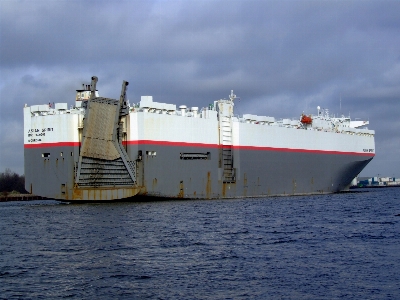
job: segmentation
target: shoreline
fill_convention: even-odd
[[[23,201],[40,200],[46,200],[47,198],[40,196],[29,194],[9,194],[11,195],[4,196],[0,196],[0,202],[19,201]]]

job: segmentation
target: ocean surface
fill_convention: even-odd
[[[327,195],[219,200],[128,202],[101,204],[65,204],[56,201],[0,202],[0,299],[266,299],[400,299],[400,188],[358,189],[348,193]]]

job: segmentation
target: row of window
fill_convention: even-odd
[[[42,157],[48,158],[49,156],[50,158],[50,153],[42,153]],[[60,152],[60,156],[63,157],[64,153],[62,152]],[[70,156],[73,156],[73,152],[70,152]]]
[[[211,159],[211,155],[210,152],[205,152],[207,153],[180,153],[180,159],[183,160],[209,160]],[[146,151],[146,155],[150,157],[154,157],[157,155],[156,151]]]

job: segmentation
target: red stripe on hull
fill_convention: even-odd
[[[266,147],[260,146],[239,146],[236,145],[232,146],[233,149],[242,150],[269,151],[284,152],[309,153],[320,154],[348,155],[363,156],[371,157],[375,157],[375,153],[355,152],[336,151],[330,150],[313,150],[305,149],[283,148]]]
[[[189,147],[208,148],[218,148],[221,146],[217,144],[192,143],[184,142],[177,142],[163,141],[143,140],[137,140],[135,141],[131,141],[123,142],[123,144],[132,145],[151,145],[164,146],[185,147]]]
[[[284,148],[280,148],[257,146],[243,146],[233,145],[231,149],[238,150],[243,150],[266,151],[286,152],[305,153],[321,154],[342,155],[350,155],[359,156],[374,157],[376,153],[354,152],[348,152],[328,150],[314,150],[304,149]],[[180,147],[214,148],[216,149],[221,148],[230,148],[229,146],[225,146],[216,144],[192,143],[184,142],[156,141],[150,140],[135,140],[133,141],[127,141],[122,143],[125,145],[155,145],[159,146]],[[25,144],[23,148],[38,148],[59,147],[63,147],[67,146],[72,147],[76,147],[80,146],[80,142],[61,142],[59,143],[52,143],[30,144]]]
[[[78,142],[60,142],[58,143],[49,143],[31,144],[24,144],[24,148],[40,148],[57,147],[76,147],[80,146],[80,143]]]

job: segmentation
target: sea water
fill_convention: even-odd
[[[65,204],[56,201],[0,202],[0,299],[262,299],[400,299],[400,188],[377,189],[361,189],[354,192],[326,195],[218,200],[205,200],[133,202],[98,204]]]

